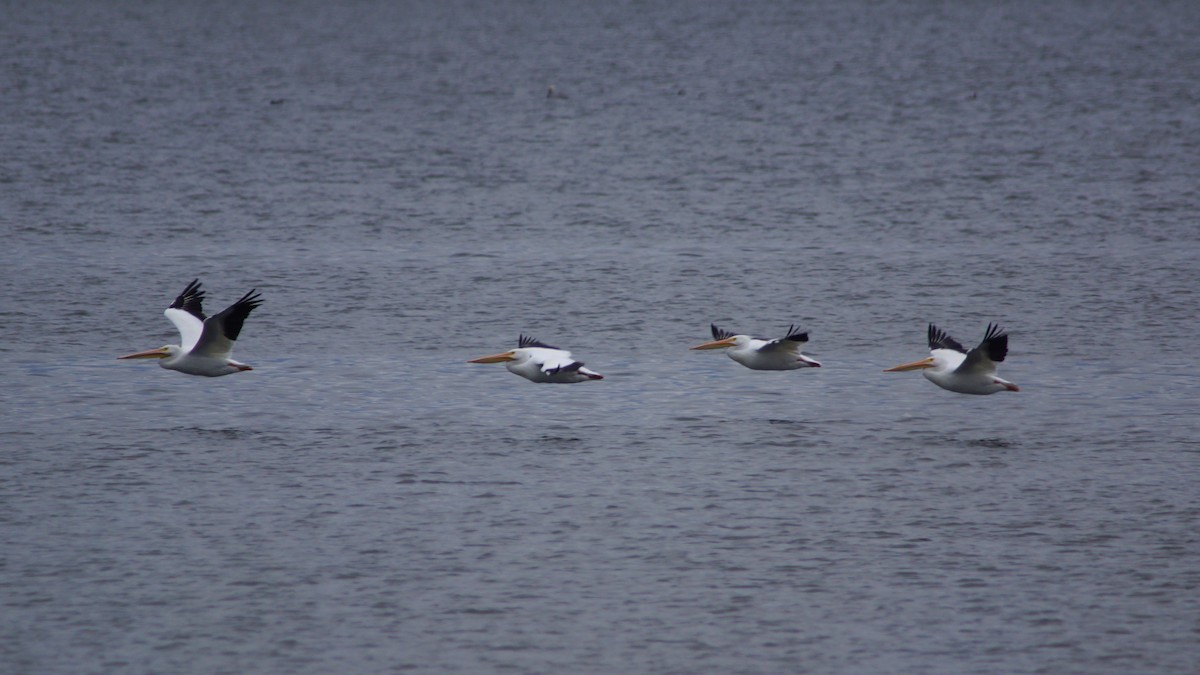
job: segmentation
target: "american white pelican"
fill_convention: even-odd
[[[788,332],[784,337],[770,340],[751,337],[747,335],[735,334],[711,324],[711,329],[714,340],[692,347],[693,350],[726,349],[726,354],[735,361],[748,368],[756,370],[789,370],[810,367],[821,367],[820,363],[801,354],[800,347],[808,341],[808,332],[801,332],[793,325],[789,326]]]
[[[997,364],[1006,358],[1008,336],[997,324],[989,323],[983,339],[977,347],[968,351],[957,341],[931,323],[928,328],[928,339],[931,356],[923,360],[888,368],[883,372],[897,372],[921,369],[926,378],[943,389],[964,394],[987,395],[1002,391],[1020,391],[1017,385],[996,376]]]
[[[519,335],[518,348],[503,353],[472,359],[469,363],[491,363],[504,362],[509,371],[536,383],[571,383],[603,379],[602,375],[584,367],[583,363],[573,359],[570,352],[542,343],[531,337]]]
[[[164,313],[180,332],[182,345],[171,345],[118,357],[124,359],[155,358],[161,367],[192,375],[215,377],[252,370],[251,366],[231,359],[230,354],[246,318],[252,310],[262,303],[254,288],[231,306],[207,319],[201,309],[205,293],[197,280],[193,280]]]

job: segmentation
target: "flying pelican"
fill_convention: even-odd
[[[543,343],[531,337],[519,335],[518,348],[503,353],[472,359],[469,363],[491,363],[504,362],[509,371],[536,383],[571,383],[603,379],[602,375],[584,367],[583,363],[573,359],[570,352]]]
[[[928,339],[931,356],[925,359],[888,368],[883,372],[898,372],[921,369],[926,378],[943,389],[964,394],[987,395],[1002,391],[1020,391],[1017,385],[996,376],[997,364],[1006,358],[1008,337],[998,324],[989,323],[982,341],[977,347],[968,351],[957,341],[931,323],[928,327]]]
[[[821,367],[820,363],[801,354],[800,347],[808,341],[808,332],[801,332],[793,325],[789,326],[787,333],[784,337],[772,340],[753,338],[747,335],[735,334],[711,324],[711,329],[714,340],[692,347],[691,350],[725,349],[728,356],[745,367],[756,370],[789,370],[810,367]]]
[[[122,359],[155,358],[161,367],[192,375],[215,377],[252,370],[251,366],[231,359],[230,354],[244,322],[251,311],[262,303],[254,288],[231,306],[211,317],[206,318],[202,310],[202,303],[205,294],[198,280],[193,280],[163,313],[176,326],[181,336],[181,345],[171,345],[118,357]]]

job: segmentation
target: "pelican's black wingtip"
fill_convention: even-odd
[[[222,331],[227,338],[232,341],[237,340],[245,320],[253,310],[263,303],[258,293],[253,289],[236,302],[218,314],[214,317],[222,322]]]
[[[537,348],[558,349],[558,348],[542,342],[531,336],[520,334],[518,341],[518,348]]]
[[[983,339],[984,341],[1003,337],[1007,337],[1007,332],[997,323],[989,322]]]
[[[735,335],[733,332],[728,330],[719,328],[715,323],[711,323],[710,326],[712,335],[715,340],[721,340],[726,339]]]
[[[993,323],[989,323],[983,339],[979,347],[984,350],[993,362],[1002,362],[1006,357],[1008,349],[1008,334],[999,324]]]
[[[203,321],[206,317],[203,312],[202,306],[206,293],[202,288],[198,278],[192,280],[183,291],[175,299],[171,304],[169,308],[176,309],[181,309]]]
[[[966,353],[966,349],[960,343],[945,332],[930,322],[928,325],[928,341],[930,350],[943,349],[949,349],[962,353]]]
[[[242,306],[247,308],[247,311],[256,308],[262,304],[261,295],[256,288],[246,293],[243,297],[236,302],[234,306]]]
[[[787,332],[783,339],[798,342],[808,342],[808,332],[800,330],[795,324],[790,324]]]

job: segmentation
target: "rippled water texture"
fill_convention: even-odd
[[[0,670],[7,672],[626,672],[1191,673],[1200,668],[1200,485],[1196,376],[1200,178],[1200,6],[1194,3],[652,2],[629,3],[311,2],[25,3],[3,9],[0,81],[0,370]],[[257,286],[266,302],[247,321],[234,355],[255,370],[210,380],[114,358],[176,339],[161,310],[195,276],[205,284],[212,313]],[[971,398],[883,368],[924,357],[928,321],[973,345],[994,320],[1012,333],[1001,373],[1022,391]],[[752,372],[716,352],[694,352],[711,323],[769,337],[799,323],[822,369]],[[566,387],[533,385],[496,366],[465,361],[513,347],[519,332],[568,348],[606,379]]]

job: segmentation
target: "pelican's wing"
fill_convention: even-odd
[[[531,357],[544,373],[553,374],[563,371],[577,370],[584,364],[573,359],[570,352],[556,348],[542,347],[530,348]]]
[[[808,336],[807,332],[798,330],[793,324],[789,326],[787,334],[782,338],[767,341],[764,345],[759,348],[759,352],[770,353],[785,352],[794,354],[798,352],[799,348],[808,341]]]
[[[574,361],[573,360],[563,365],[561,365],[554,368],[548,368],[543,365],[543,371],[549,375],[553,375],[562,372],[579,371],[584,366],[584,362]]]
[[[192,281],[164,312],[165,316],[174,324],[181,334],[181,347],[186,351],[190,351],[195,345],[201,336],[205,317],[202,307],[205,291],[201,290],[198,279]]]
[[[979,346],[967,352],[965,359],[955,372],[965,373],[970,372],[991,373],[996,370],[996,364],[1003,361],[1006,357],[1008,336],[998,324],[989,323],[984,337]]]
[[[946,349],[966,354],[967,350],[959,342],[931,323],[928,325],[928,341],[930,351],[941,349]]]
[[[710,324],[711,330],[714,340],[723,340],[734,336],[736,334],[731,331],[717,327],[715,324]]]
[[[232,352],[233,344],[240,333],[244,321],[251,311],[261,304],[260,295],[253,289],[234,304],[204,321],[202,333],[193,350],[194,353],[217,357],[226,357]]]

